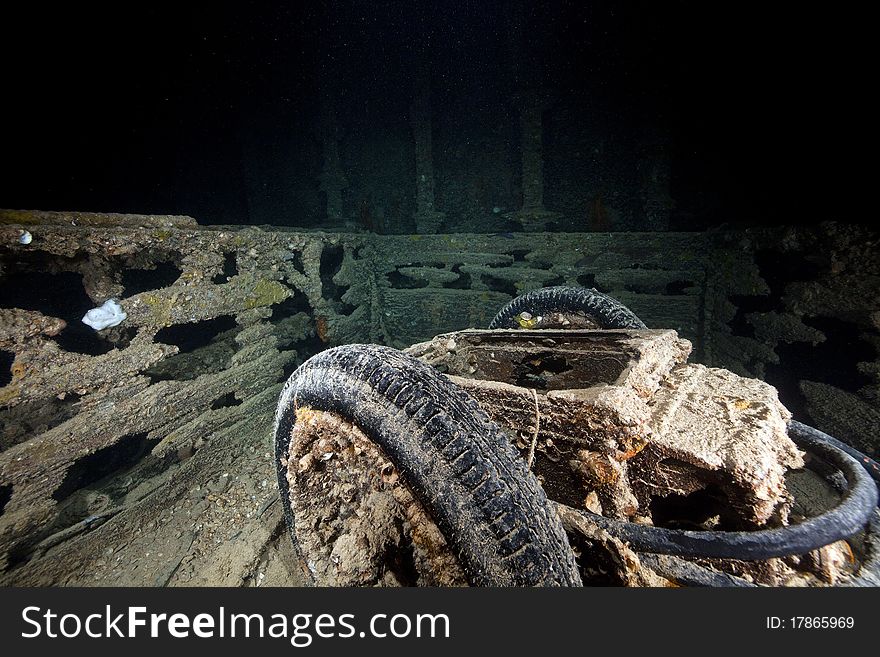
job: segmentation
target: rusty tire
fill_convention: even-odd
[[[566,313],[581,313],[594,321],[599,328],[608,329],[646,329],[646,325],[628,308],[613,298],[594,289],[575,286],[555,286],[532,291],[517,297],[501,308],[489,325],[489,329],[518,328],[516,318],[520,313],[527,312],[534,316],[555,312]]]
[[[560,521],[540,485],[503,434],[471,397],[429,366],[394,349],[373,345],[349,345],[326,350],[306,361],[289,378],[280,397],[275,420],[275,454],[279,488],[287,523],[296,544],[287,461],[298,409],[306,408],[333,413],[351,422],[385,452],[441,532],[460,563],[470,584],[486,586],[568,586],[581,584],[574,556]]]

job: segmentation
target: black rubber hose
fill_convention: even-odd
[[[801,431],[808,430],[815,431],[821,434],[821,440],[845,452],[857,460],[868,473],[876,482],[880,483],[880,463],[863,453],[849,445],[833,437],[794,420],[792,420],[791,425],[799,426]]]
[[[430,366],[394,349],[373,345],[347,345],[320,352],[301,365],[288,379],[279,401],[275,421],[275,454],[279,488],[289,529],[296,544],[286,464],[297,409],[304,407],[336,413],[359,427],[392,460],[411,490],[428,512],[460,560],[470,584],[488,586],[581,586],[579,571],[562,524],[538,482],[505,435],[468,394]]]
[[[800,447],[837,467],[845,477],[849,488],[837,506],[817,516],[791,526],[750,532],[696,531],[668,529],[610,519],[581,510],[579,512],[613,535],[628,542],[637,551],[688,557],[727,558],[743,560],[760,560],[791,555],[804,554],[833,542],[850,537],[863,529],[871,517],[878,502],[877,486],[859,462],[827,440],[827,435],[813,428],[794,421],[788,427],[793,439]]]
[[[581,312],[595,319],[601,328],[610,329],[645,329],[646,325],[630,310],[618,301],[594,289],[574,286],[555,286],[532,291],[517,297],[501,308],[489,325],[489,329],[518,328],[515,317],[524,311],[536,315],[552,312]]]
[[[639,558],[642,564],[650,568],[660,575],[681,585],[699,587],[756,587],[757,585],[740,577],[708,568],[686,560],[685,558],[653,553],[640,553]],[[875,587],[880,586],[880,525],[880,511],[876,508],[865,530],[864,542],[866,546],[866,552],[857,574],[845,575],[836,585],[847,587]]]

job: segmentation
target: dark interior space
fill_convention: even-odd
[[[558,229],[640,229],[639,210],[629,222],[615,217],[636,207],[631,191],[646,176],[659,176],[671,199],[668,229],[691,230],[724,224],[766,224],[860,218],[844,212],[859,187],[858,165],[851,154],[862,133],[857,66],[861,41],[853,33],[858,17],[841,10],[748,3],[731,6],[680,1],[661,3],[495,1],[475,4],[354,0],[348,3],[220,3],[60,6],[49,12],[19,4],[3,8],[2,70],[6,89],[4,147],[7,175],[0,193],[0,207],[195,215],[199,222],[315,226],[325,218],[327,201],[320,185],[322,101],[334,99],[341,158],[348,180],[340,202],[350,220],[377,231],[411,232],[415,179],[408,121],[415,76],[426,71],[431,85],[438,203],[452,229],[487,221],[520,203],[515,102],[523,86],[538,85],[551,103],[545,114],[546,200],[566,215]],[[654,153],[663,164],[660,171],[644,169]]]
[[[223,267],[221,272],[215,275],[212,280],[215,283],[221,284],[229,281],[230,279],[238,274],[237,261],[237,254],[233,252],[225,253]]]
[[[284,301],[274,306],[271,320],[276,323],[282,320],[293,316],[300,312],[311,313],[312,310],[307,298],[301,291],[298,290]]]
[[[710,486],[686,495],[669,495],[665,497],[656,497],[651,500],[650,506],[652,518],[657,525],[676,529],[699,530],[711,528],[730,531],[731,527],[724,527],[723,523],[727,501],[718,486]]]
[[[240,405],[242,400],[237,399],[234,392],[229,392],[212,402],[211,409],[215,410],[223,408],[228,408]]]
[[[79,410],[79,405],[82,395],[73,392],[65,394],[63,399],[56,398],[22,405],[16,408],[14,413],[0,413],[0,452],[27,440],[35,435],[43,433],[63,423],[76,415]]]
[[[11,367],[13,365],[15,353],[4,350],[0,350],[0,386],[8,385],[12,379]]]
[[[323,294],[326,298],[333,299],[339,299],[345,291],[345,287],[337,284],[334,278],[339,271],[343,258],[343,251],[341,247],[326,247],[322,252],[320,266],[320,272]]]
[[[84,313],[95,305],[88,296],[83,285],[81,274],[70,271],[51,272],[39,269],[51,266],[50,262],[42,261],[39,257],[33,260],[22,258],[17,269],[5,272],[0,291],[0,308],[19,308],[37,311],[49,316],[63,319],[67,326],[52,339],[66,350],[83,354],[98,355],[112,350],[114,345],[81,321]]]
[[[67,473],[64,480],[53,493],[54,499],[61,501],[80,489],[95,483],[104,477],[125,467],[131,467],[147,454],[150,447],[157,441],[148,439],[143,433],[125,437],[108,447],[100,449],[88,456],[83,458],[73,465]]]
[[[234,318],[227,316],[222,316],[214,319],[166,327],[157,332],[155,340],[159,342],[179,347],[179,353],[187,353],[208,345],[221,334],[237,327]]]
[[[767,300],[773,304],[770,309],[782,310],[785,286],[794,281],[809,281],[814,279],[827,268],[828,254],[817,253],[813,254],[795,253],[788,253],[768,250],[755,252],[755,260],[762,278],[766,282],[769,289]]]
[[[3,511],[6,507],[6,503],[12,498],[12,486],[0,486],[0,515],[2,515]]]
[[[142,292],[172,285],[181,276],[181,270],[173,261],[157,262],[151,269],[127,268],[121,268],[121,282],[123,286],[125,297],[131,297]]]
[[[12,486],[0,486],[0,514],[1,516],[6,505],[11,498],[12,494]]]
[[[780,358],[780,364],[767,364],[766,380],[778,388],[780,399],[796,418],[812,419],[806,406],[799,385],[800,380],[832,385],[847,392],[855,393],[872,382],[870,377],[860,371],[855,363],[873,360],[876,352],[870,345],[860,339],[860,332],[856,326],[837,319],[824,317],[805,319],[805,324],[821,331],[826,339],[815,346],[805,342],[784,343],[779,345],[776,350]]]

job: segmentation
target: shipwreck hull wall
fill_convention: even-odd
[[[576,284],[594,287],[623,301],[650,326],[675,329],[695,345],[692,360],[784,382],[783,400],[823,428],[875,455],[880,387],[880,276],[876,240],[862,230],[833,224],[809,229],[706,233],[563,233],[476,235],[377,235],[357,233],[299,232],[271,227],[202,227],[187,217],[1,211],[0,216],[0,353],[4,370],[0,390],[0,558],[0,581],[19,583],[185,583],[201,581],[200,568],[218,568],[206,538],[214,522],[228,533],[252,538],[257,555],[278,552],[280,511],[272,505],[269,450],[271,415],[282,382],[300,361],[328,345],[372,341],[402,347],[444,332],[487,325],[498,308],[517,294],[546,285]],[[154,507],[186,509],[186,530],[168,520],[169,548],[182,553],[175,571],[150,580],[148,560],[119,574],[100,553],[128,528],[140,526]],[[842,359],[828,380],[787,362],[801,361],[799,347],[836,346],[842,335],[859,343],[856,362]],[[79,322],[84,312],[114,296],[128,316],[121,325],[96,333]],[[231,584],[258,578],[257,561],[228,556],[222,581]],[[132,558],[125,550],[148,552],[129,539],[126,548],[114,545],[113,560]],[[60,565],[49,569],[44,555],[51,554]],[[28,245],[18,241],[23,230],[33,237]],[[217,510],[234,507],[234,521]]]

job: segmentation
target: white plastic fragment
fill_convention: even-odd
[[[97,331],[102,329],[119,325],[124,320],[127,318],[127,314],[123,311],[119,303],[114,299],[109,299],[100,307],[89,310],[82,319],[83,323]]]

